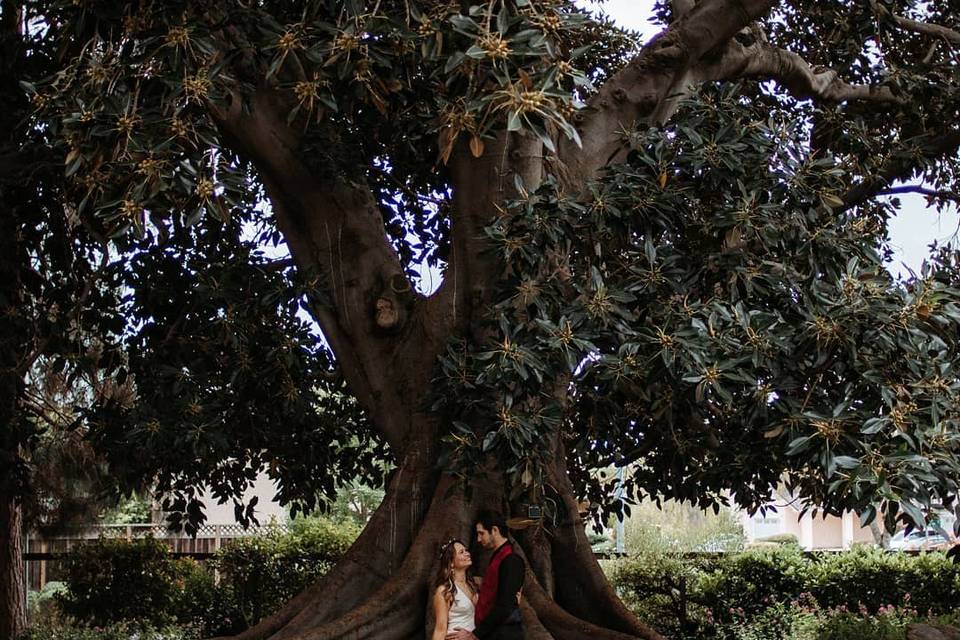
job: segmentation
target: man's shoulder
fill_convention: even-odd
[[[511,552],[505,556],[501,562],[501,566],[509,564],[517,565],[521,567],[525,567],[525,563],[523,559],[520,555],[515,552]]]

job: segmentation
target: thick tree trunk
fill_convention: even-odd
[[[26,628],[23,551],[22,546],[22,526],[21,509],[14,499],[7,494],[0,496],[0,640],[13,639]]]
[[[264,90],[251,97],[249,111],[235,106],[214,113],[226,137],[255,163],[272,202],[277,224],[305,281],[317,276],[326,300],[311,310],[333,349],[346,382],[398,460],[399,469],[388,485],[385,500],[355,544],[331,573],[276,614],[239,636],[237,640],[315,640],[367,638],[404,640],[432,633],[428,597],[442,542],[452,536],[471,541],[473,516],[483,507],[509,512],[508,490],[495,472],[481,475],[488,480],[472,485],[469,502],[436,467],[441,427],[423,408],[437,358],[455,334],[482,340],[478,327],[503,266],[487,249],[481,230],[492,222],[502,202],[516,195],[516,183],[533,190],[543,178],[543,148],[539,139],[505,134],[490,144],[479,160],[460,148],[451,159],[454,189],[450,274],[439,291],[428,299],[406,292],[400,260],[387,245],[381,215],[372,194],[355,183],[316,177],[299,155],[299,136],[287,125],[281,95]],[[531,567],[531,598],[522,602],[529,638],[654,638],[660,637],[636,619],[617,598],[587,546],[572,487],[562,466],[556,470],[560,526],[523,532],[517,544]],[[379,315],[381,303],[397,311],[395,323]]]
[[[21,270],[26,261],[21,244],[17,207],[22,206],[23,196],[17,189],[23,187],[7,176],[0,176],[0,470],[0,591],[0,640],[12,639],[26,628],[23,552],[21,538],[22,514],[16,495],[21,488],[15,466],[20,459],[22,442],[18,440],[15,427],[18,402],[23,386],[23,355],[29,342],[18,317],[23,301]],[[23,93],[17,89],[22,57],[20,32],[21,12],[17,3],[3,2],[0,8],[0,133],[0,155],[20,160],[22,156],[16,135],[19,122],[25,115]]]
[[[429,610],[429,594],[442,543],[453,537],[472,540],[472,519],[482,507],[507,510],[506,492],[494,483],[475,487],[470,500],[445,476],[436,482],[429,472],[413,473],[410,465],[402,466],[392,479],[381,507],[347,555],[326,577],[292,601],[286,608],[239,636],[236,640],[320,640],[368,638],[380,640],[405,640],[428,637],[432,630],[432,616]],[[534,570],[528,571],[522,607],[528,638],[537,640],[636,639],[658,640],[660,636],[637,620],[615,596],[587,545],[584,551],[577,551],[577,535],[569,532],[583,527],[579,517],[570,522],[569,513],[561,514],[562,525],[554,529],[529,530],[516,536],[519,549]],[[564,570],[556,574],[555,589],[557,594],[577,594],[588,606],[571,607],[571,597],[562,598],[563,607],[542,587],[540,575],[552,575],[552,567],[560,564]],[[561,498],[561,504],[576,503],[569,485],[560,489],[570,494]],[[418,516],[416,503],[426,505],[429,500],[429,510]],[[414,500],[415,487],[420,487],[420,497]]]

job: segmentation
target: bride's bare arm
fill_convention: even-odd
[[[444,640],[446,636],[447,632],[449,608],[443,594],[443,587],[438,587],[435,591],[432,602],[435,624],[431,640]]]

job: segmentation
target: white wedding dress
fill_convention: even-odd
[[[474,616],[475,612],[475,605],[467,592],[455,585],[456,589],[454,601],[448,613],[448,622],[447,629],[448,633],[460,628],[472,632],[475,628]]]

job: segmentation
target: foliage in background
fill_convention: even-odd
[[[735,554],[695,555],[647,553],[609,563],[608,568],[613,583],[638,614],[674,636],[712,632],[718,626],[749,627],[757,631],[756,625],[776,623],[775,618],[762,618],[772,606],[790,609],[791,603],[808,601],[820,609],[837,612],[850,611],[865,617],[887,612],[891,605],[904,605],[922,615],[944,615],[960,609],[960,566],[941,553],[910,555],[863,547],[840,553],[825,553],[811,556],[792,545],[753,549]]]
[[[261,537],[239,539],[228,544],[217,553],[214,564],[220,573],[220,587],[228,591],[244,627],[251,626],[274,611],[329,570],[359,535],[360,526],[352,522],[340,523],[323,518],[309,517],[293,519],[290,524],[291,532],[287,534],[271,534]]]
[[[146,624],[158,627],[176,623],[194,626],[206,637],[238,633],[275,611],[289,599],[324,574],[355,540],[361,528],[357,523],[318,517],[302,517],[290,523],[290,533],[273,532],[264,536],[239,539],[226,544],[205,567],[190,559],[173,557],[165,543],[152,537],[132,540],[102,538],[78,546],[68,555],[66,587],[49,587],[63,614],[83,625],[106,626],[116,622]],[[55,615],[49,620],[42,614],[39,619],[48,626],[62,623]],[[51,596],[46,591],[34,596],[35,600],[47,600]],[[219,571],[219,583],[214,583],[214,570]]]
[[[960,614],[927,615],[907,605],[889,605],[874,613],[843,608],[823,608],[810,597],[800,601],[774,604],[752,619],[743,617],[727,625],[715,628],[710,636],[726,640],[908,640],[908,625],[918,623],[956,628],[960,621]]]
[[[62,621],[61,622],[45,623],[32,626],[25,633],[18,636],[17,640],[199,640],[204,637],[199,630],[191,626],[175,625],[154,626],[148,623],[123,621],[103,627],[89,627]]]
[[[135,540],[102,538],[80,544],[72,550],[66,563],[67,591],[58,597],[64,612],[72,618],[95,625],[105,625],[116,621],[135,620],[156,625],[166,625],[189,617],[189,611],[199,604],[193,594],[187,594],[185,587],[198,588],[196,593],[213,592],[213,578],[192,560],[172,558],[168,545],[159,540],[149,537]]]
[[[123,498],[116,506],[102,514],[100,519],[103,524],[126,524],[151,523],[153,503],[148,496],[134,493]]]
[[[385,493],[382,488],[373,488],[362,482],[356,480],[352,480],[339,487],[336,499],[330,507],[328,514],[330,518],[341,521],[348,520],[361,527],[366,524],[372,514],[383,500]],[[293,519],[292,524],[296,523],[297,519]]]
[[[728,508],[721,508],[717,513],[700,509],[688,503],[666,500],[659,504],[652,501],[644,501],[632,507],[631,515],[624,520],[625,553],[632,555],[647,553],[664,553],[674,551],[736,551],[742,549],[745,540],[742,525],[735,512]],[[615,527],[615,519],[611,519],[610,526]]]

